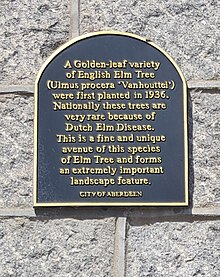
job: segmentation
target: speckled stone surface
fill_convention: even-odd
[[[188,80],[197,79],[215,79],[220,77],[219,57],[220,51],[220,22],[219,18],[220,8],[220,3],[216,0],[203,0],[199,1],[195,0],[179,0],[175,1],[171,0],[120,0],[116,1],[100,0],[81,0],[80,11],[81,24],[80,29],[81,34],[93,31],[108,30],[115,30],[133,33],[148,38],[160,46],[172,56],[179,66]]]
[[[18,207],[30,206],[32,205],[33,175],[33,100],[33,96],[7,95],[0,95],[0,154],[0,208],[7,207]]]
[[[190,174],[195,180],[191,179],[191,185],[190,189],[193,195],[193,207],[214,206],[220,205],[220,186],[219,182],[220,178],[220,103],[220,92],[216,90],[205,91],[199,90],[191,92],[192,114],[192,122],[189,118],[189,123],[191,124],[192,136],[192,141],[190,137],[190,147],[192,151]]]
[[[220,48],[220,3],[216,0],[115,0],[111,1],[103,0],[0,0],[0,7],[0,184],[0,276],[5,277],[119,277],[125,268],[125,277],[220,277],[220,222],[219,217],[220,195],[220,91],[210,87],[216,87],[220,78],[219,56]],[[189,173],[190,207],[186,208],[115,207],[111,208],[84,207],[72,208],[58,207],[33,209],[32,193],[33,189],[33,115],[34,98],[31,93],[37,73],[45,60],[62,44],[78,33],[78,22],[81,34],[103,30],[114,30],[130,32],[150,39],[172,56],[183,72],[191,87],[202,88],[195,90],[189,89],[189,109],[188,114],[189,136]]]
[[[0,275],[5,277],[14,276],[29,277],[27,276],[45,277],[76,277],[111,276],[112,259],[114,243],[114,224],[115,220],[111,218],[107,219],[94,220],[57,219],[48,219],[42,220],[14,219],[0,219],[0,258],[1,262]]]
[[[69,36],[70,18],[70,9],[68,0],[48,0],[38,1],[22,0],[18,1],[10,0],[0,0],[0,47],[1,51],[0,60],[0,83],[5,84],[17,84],[21,83],[26,84],[31,84],[35,79],[37,73],[43,62],[55,49],[68,40]]]
[[[126,254],[127,258],[126,267],[126,277],[132,277],[136,276],[141,277],[159,277],[172,276],[179,277],[188,276],[186,277],[199,276],[216,277],[220,275],[220,265],[219,261],[220,251],[220,221],[212,221],[208,222],[204,221],[198,222],[170,222],[148,222],[136,219],[130,221],[127,234],[127,245]]]

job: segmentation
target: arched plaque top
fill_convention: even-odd
[[[39,71],[35,84],[34,159],[34,206],[188,206],[188,156],[187,133],[187,90],[185,78],[176,63],[161,47],[146,39],[134,34],[115,31],[102,31],[83,35],[73,39],[62,45],[48,58]]]
[[[132,33],[127,32],[113,31],[97,31],[99,32],[94,32],[82,35],[79,36],[70,40],[59,47],[49,56],[43,64],[38,72],[36,80],[36,84],[37,84],[43,72],[50,62],[58,55],[64,50],[70,46],[82,40],[84,40],[92,37],[99,36],[112,35],[129,37],[137,40],[142,41],[150,45],[159,51],[165,56],[166,56],[176,69],[180,76],[182,80],[185,87],[187,87],[185,78],[182,72],[177,64],[171,56],[164,50],[159,46],[150,40],[148,39]]]

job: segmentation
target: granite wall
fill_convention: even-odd
[[[220,96],[219,37],[220,33],[219,18],[220,9],[219,2],[214,0],[176,0],[120,0],[116,1],[98,0],[1,0],[0,5],[0,33],[0,169],[0,276],[54,276],[101,277],[110,276],[114,277],[177,276],[220,276]],[[189,99],[188,103],[189,147],[189,174],[190,206],[186,208],[43,208],[33,209],[32,204],[33,170],[33,90],[36,74],[45,59],[59,46],[76,35],[98,30],[116,30],[134,33],[150,39],[167,51],[179,65],[187,79]]]

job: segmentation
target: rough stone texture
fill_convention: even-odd
[[[189,113],[190,194],[194,212],[203,216],[190,216],[191,209],[171,208],[46,208],[32,209],[33,172],[33,95],[30,94],[37,72],[45,59],[58,47],[78,31],[78,0],[0,0],[0,7],[0,147],[0,214],[0,276],[43,277],[119,277],[125,266],[127,277],[197,276],[216,277],[220,276],[220,222],[219,218],[220,196],[219,184],[220,176],[220,92],[216,90],[190,90]],[[219,58],[219,23],[220,3],[216,0],[176,0],[116,0],[80,0],[81,33],[111,29],[130,32],[149,38],[167,51],[179,65],[188,80],[200,87],[210,87],[210,79],[215,84],[220,77]],[[129,216],[129,220],[124,250],[125,218],[122,225],[118,219],[115,230],[115,217]],[[28,84],[27,89],[21,93],[22,87]],[[205,221],[193,221],[200,218]],[[207,84],[202,79],[209,80]]]
[[[0,275],[5,277],[14,276],[29,277],[27,276],[45,277],[82,277],[105,276],[111,276],[112,259],[114,240],[114,219],[110,219],[94,220],[54,219],[31,221],[27,219],[8,219],[0,220],[0,258],[1,262]]]
[[[216,206],[220,204],[220,187],[219,183],[220,177],[220,109],[220,95],[219,91],[203,91],[199,90],[191,92],[192,110],[192,117],[193,121],[191,123],[193,138],[190,142],[190,145],[193,141],[192,150],[193,168],[190,168],[190,176],[194,177],[194,187],[190,186],[193,193],[193,203],[194,207],[199,206]],[[193,182],[191,178],[191,185]]]
[[[0,163],[0,208],[4,207],[31,206],[32,204],[32,195],[33,157],[33,96],[30,97],[26,96],[0,95]]]
[[[200,222],[174,222],[148,223],[136,220],[131,222],[127,235],[127,248],[126,277],[132,277],[136,276],[141,277],[157,277],[170,276],[181,277],[185,276],[189,277],[194,276],[216,277],[220,275],[220,265],[219,261],[220,251],[220,221]]]
[[[23,83],[24,84],[31,83],[35,80],[36,74],[45,59],[58,47],[69,38],[70,15],[69,0],[35,0],[37,1],[23,0],[18,1],[10,0],[0,0],[0,47],[1,51],[0,62],[0,83],[13,84]]]
[[[114,30],[130,32],[146,37],[159,45],[171,55],[181,68],[187,79],[213,79],[220,76],[219,58],[220,46],[220,24],[219,20],[220,4],[218,0],[203,0],[199,1],[195,0],[179,0],[175,1],[171,0],[130,0],[132,1],[124,0],[113,1],[103,0],[81,0],[81,12],[80,16],[81,20],[81,33],[104,30]]]
[[[32,180],[33,174],[33,96],[9,95],[1,95],[0,98],[0,161],[0,208],[9,207],[32,207],[32,190],[33,184]],[[189,114],[189,134],[190,174],[190,188],[194,208],[195,207],[219,206],[220,202],[220,188],[219,184],[220,176],[220,116],[220,94],[217,90],[213,91],[207,91],[197,90],[190,93],[191,96]]]

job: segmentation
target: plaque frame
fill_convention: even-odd
[[[168,206],[172,207],[179,206],[189,206],[188,177],[188,139],[187,116],[187,86],[186,81],[180,69],[176,63],[170,55],[165,52],[161,47],[157,45],[153,42],[148,39],[135,34],[125,32],[115,31],[100,31],[98,32],[94,32],[82,35],[72,39],[65,43],[52,53],[46,60],[43,64],[38,72],[37,77],[35,82],[34,95],[34,169],[33,180],[34,184],[33,191],[33,206],[36,207],[80,207],[78,206],[86,207],[93,206],[97,207],[102,206],[107,206],[111,207],[116,206],[120,206],[127,207],[132,206],[161,207]],[[148,203],[140,202],[85,202],[68,202],[60,203],[62,202],[37,203],[37,181],[38,147],[37,139],[38,137],[38,83],[45,69],[50,62],[62,51],[66,48],[75,43],[81,40],[91,37],[103,35],[116,35],[130,37],[147,43],[153,47],[158,50],[170,61],[177,71],[182,81],[183,85],[183,126],[184,148],[184,189],[185,198],[183,202],[146,202]]]

